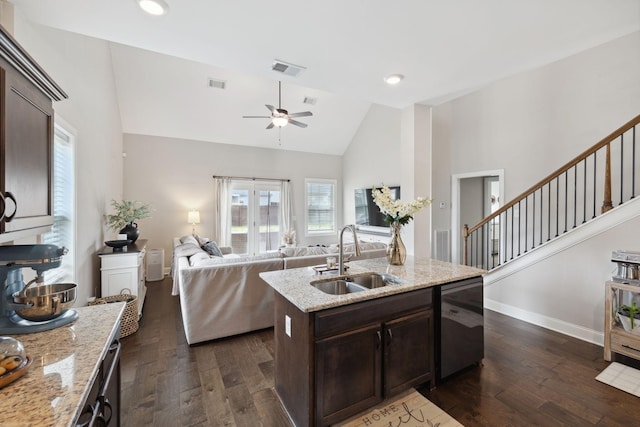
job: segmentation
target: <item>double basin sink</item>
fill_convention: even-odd
[[[336,295],[341,295],[373,289],[395,284],[404,284],[404,280],[392,275],[383,273],[365,273],[361,274],[346,275],[313,281],[309,284],[317,289],[327,294]]]

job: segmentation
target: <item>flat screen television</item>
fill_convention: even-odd
[[[389,226],[384,220],[384,216],[380,211],[379,207],[375,203],[372,196],[372,188],[367,188],[365,189],[357,189],[354,191],[355,201],[355,210],[356,224],[360,229],[378,232],[388,232]],[[391,191],[393,199],[396,200],[400,198],[400,186],[390,186],[389,188]]]

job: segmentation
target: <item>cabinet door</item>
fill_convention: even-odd
[[[53,221],[52,210],[52,164],[53,110],[51,100],[41,92],[30,82],[16,71],[9,68],[2,70],[2,109],[4,117],[2,141],[3,151],[1,178],[3,195],[12,195],[15,202],[9,197],[6,201],[5,218],[0,224],[0,232],[8,232],[51,225]]]
[[[370,407],[382,401],[381,384],[381,333],[380,324],[375,324],[321,340],[316,342],[316,370],[315,374],[316,388],[316,425],[321,426],[328,425],[346,418]]]
[[[411,387],[432,380],[433,364],[433,319],[431,310],[427,310],[393,320],[384,324],[384,392],[386,397],[390,397]]]

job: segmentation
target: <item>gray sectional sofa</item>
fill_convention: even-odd
[[[229,254],[225,248],[221,248],[222,256],[213,256],[202,250],[199,242],[192,236],[185,236],[181,238],[174,238],[173,247],[174,254],[172,267],[173,285],[173,295],[179,296],[186,339],[191,344],[234,335],[274,326],[273,289],[258,276],[261,272],[295,268],[311,267],[325,263],[327,256],[337,255],[339,249],[336,245],[325,247],[303,247],[283,248],[271,253],[245,257]],[[386,244],[361,242],[361,256],[353,259],[363,259],[381,257],[386,255]],[[354,253],[353,244],[345,246],[345,255]]]

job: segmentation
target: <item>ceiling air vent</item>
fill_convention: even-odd
[[[317,98],[313,98],[311,97],[305,96],[303,100],[303,103],[311,105],[315,105],[317,101]]]
[[[306,67],[299,66],[275,59],[272,65],[272,70],[291,76],[296,76],[302,72]]]
[[[207,83],[207,84],[209,88],[226,89],[226,81],[219,80],[212,78],[208,78]]]

